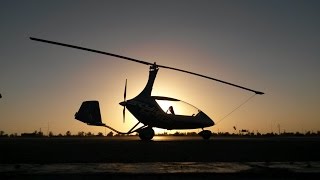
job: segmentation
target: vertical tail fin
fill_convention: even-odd
[[[88,124],[89,125],[104,126],[106,125],[102,123],[100,110],[98,101],[84,101],[81,106],[79,110],[75,115],[75,119]]]

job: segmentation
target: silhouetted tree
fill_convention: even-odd
[[[107,135],[107,137],[112,137],[113,136],[113,132],[111,130]]]
[[[71,136],[71,132],[69,131],[67,131],[66,134],[66,136],[70,137]]]
[[[303,134],[299,132],[297,132],[293,135],[298,136],[303,136]],[[282,134],[284,134],[283,132]]]
[[[8,137],[8,134],[4,134],[6,133],[4,131],[0,131],[0,137]]]
[[[177,131],[172,135],[175,136],[184,136],[185,134],[181,132],[181,133]]]
[[[258,136],[261,136],[261,133],[259,132],[258,131],[256,135]]]
[[[43,132],[40,131],[35,135],[39,136],[43,136]]]
[[[195,132],[189,132],[185,135],[190,136],[197,136],[197,133]]]
[[[52,131],[50,131],[48,135],[49,137],[53,137],[54,135]]]
[[[78,131],[78,136],[82,137],[86,134],[82,131],[80,131],[79,133]]]
[[[19,135],[17,133],[14,133],[10,134],[10,137],[17,137]]]
[[[86,133],[86,136],[93,136],[94,134],[90,132]]]
[[[97,136],[102,137],[103,135],[102,131],[101,133],[100,131],[97,135]]]

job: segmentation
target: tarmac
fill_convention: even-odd
[[[140,141],[136,135],[128,137],[90,137],[78,138],[74,137],[66,138],[0,138],[0,178],[11,179],[52,179],[98,179],[102,178],[125,179],[146,179],[150,178],[157,179],[209,179],[213,178],[228,179],[294,179],[320,177],[320,137],[260,137],[256,138],[250,137],[215,137],[207,141],[197,137],[156,136],[152,142]]]

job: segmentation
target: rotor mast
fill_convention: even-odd
[[[47,40],[31,37],[29,38],[32,40],[41,42],[46,43],[73,48],[91,52],[102,54],[119,58],[135,62],[140,63],[146,65],[150,65],[150,73],[152,69],[153,70],[156,71],[155,75],[156,76],[157,72],[160,67],[163,68],[174,70],[190,74],[204,78],[212,80],[229,85],[235,87],[245,90],[250,91],[256,93],[254,94],[263,95],[264,93],[265,92],[258,91],[245,87],[238,85],[225,81],[214,78],[196,73],[193,72],[180,69],[162,65],[157,65],[156,63],[152,63],[136,59],[111,53],[106,52],[98,50],[91,49],[83,47],[73,45],[57,42]],[[152,85],[151,88],[150,93],[152,89]],[[148,85],[149,84],[147,84],[146,89]],[[154,79],[153,80],[154,82],[155,76]],[[153,86],[153,82],[152,83]]]
[[[159,70],[158,66],[155,61],[154,64],[150,65],[149,72],[149,76],[148,81],[144,89],[143,90],[137,97],[142,97],[151,96],[151,94],[154,82],[157,75],[158,70]]]

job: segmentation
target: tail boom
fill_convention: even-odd
[[[134,128],[132,128],[129,132],[125,133],[126,132],[121,132],[103,123],[102,122],[101,114],[100,111],[99,102],[94,100],[94,101],[83,101],[78,112],[75,113],[75,119],[87,124],[87,125],[98,126],[102,126],[107,128],[119,134],[130,134],[137,131],[138,130],[133,131]],[[139,123],[135,126],[133,127],[136,127]]]

